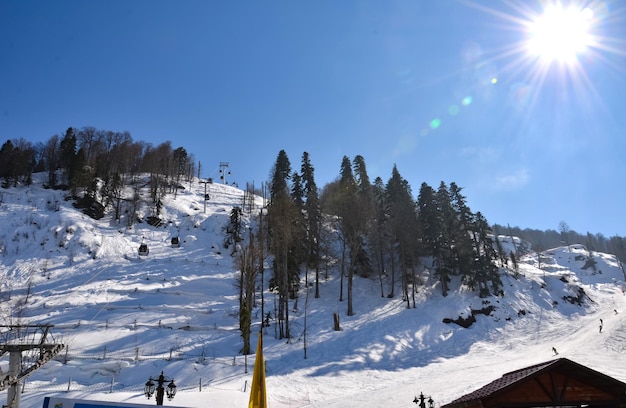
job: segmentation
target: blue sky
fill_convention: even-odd
[[[407,1],[145,1],[0,1],[0,141],[21,137],[37,143],[72,126],[131,132],[133,139],[157,144],[170,140],[174,147],[182,146],[202,163],[204,177],[218,177],[219,162],[229,162],[232,182],[266,182],[279,150],[285,149],[294,169],[299,169],[302,152],[309,152],[320,187],[338,176],[342,156],[364,156],[371,179],[380,176],[387,182],[394,163],[417,195],[422,181],[436,188],[441,181],[462,186],[473,211],[481,211],[489,222],[529,228],[556,229],[563,220],[575,231],[625,236],[626,113],[626,2],[616,1],[566,3],[593,12],[588,33],[592,41],[571,61],[550,61],[529,52],[530,24],[554,2],[520,2],[439,0]]]

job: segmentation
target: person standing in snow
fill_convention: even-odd
[[[603,321],[604,320],[600,319],[599,332],[600,333],[602,332],[603,326]]]
[[[552,347],[552,352],[553,350],[554,355],[558,355],[558,353],[555,347]]]

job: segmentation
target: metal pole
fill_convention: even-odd
[[[163,405],[164,393],[164,387],[163,385],[165,381],[165,378],[162,372],[158,378],[158,386],[156,392],[156,405],[161,406]]]
[[[19,381],[14,381],[8,389],[7,394],[7,408],[19,408],[20,404],[20,400]],[[10,378],[17,378],[20,372],[21,360],[21,351],[10,351],[9,368],[8,374]]]

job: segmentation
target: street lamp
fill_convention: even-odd
[[[166,393],[168,400],[172,400],[176,393],[176,386],[173,379],[167,379],[164,375],[162,371],[158,378],[154,379],[151,376],[146,383],[144,389],[144,393],[149,400],[156,390],[156,405],[161,406],[163,405],[163,398]],[[169,384],[164,388],[164,384],[169,381]]]
[[[419,408],[434,408],[434,400],[429,396],[430,397],[425,397],[421,391],[419,398],[417,395],[413,401],[415,404],[419,404]],[[425,404],[428,403],[428,405]],[[428,398],[427,400],[425,399]]]

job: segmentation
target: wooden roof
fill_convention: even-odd
[[[626,384],[613,378],[567,359],[560,358],[504,374],[502,377],[441,407],[444,408],[496,408],[509,407],[513,408],[536,407],[613,407],[626,408]]]

